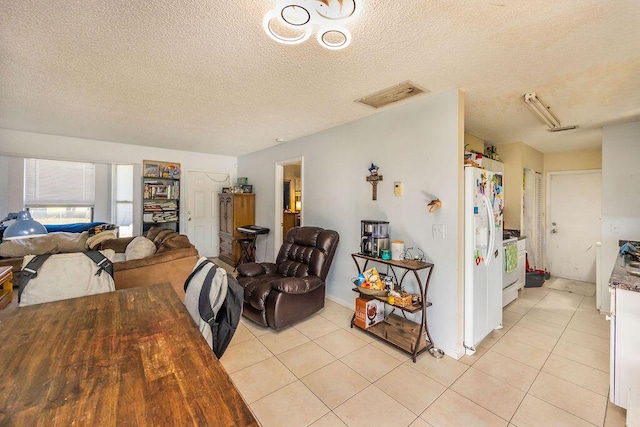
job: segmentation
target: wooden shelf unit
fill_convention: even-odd
[[[367,270],[368,264],[373,262],[388,266],[395,280],[396,286],[402,288],[402,284],[408,273],[412,272],[417,282],[421,298],[418,304],[404,307],[389,303],[386,297],[373,296],[360,293],[358,287],[352,289],[359,293],[361,297],[379,300],[392,307],[391,312],[386,316],[384,321],[363,330],[388,342],[411,355],[414,363],[416,362],[416,356],[426,350],[433,348],[433,342],[428,329],[426,313],[426,308],[432,305],[426,298],[429,284],[434,265],[435,264],[410,260],[404,261],[386,260],[357,253],[351,255],[356,265],[359,274]],[[421,323],[416,323],[406,318],[405,313],[420,313]],[[419,273],[426,270],[427,274],[426,279],[423,283]],[[395,269],[403,270],[399,280]],[[351,327],[355,326],[355,312],[351,321]],[[396,309],[401,311],[402,317],[394,314]]]

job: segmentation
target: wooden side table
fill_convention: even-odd
[[[13,287],[13,275],[11,266],[4,267],[0,267],[0,309],[5,307],[12,301]]]

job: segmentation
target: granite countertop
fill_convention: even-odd
[[[629,271],[635,271],[640,273],[640,268],[635,268],[630,266],[626,256],[618,255],[609,281],[609,286],[613,288],[626,290],[636,292],[640,292],[640,277],[630,274]]]

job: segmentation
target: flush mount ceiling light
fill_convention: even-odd
[[[309,39],[315,29],[317,29],[317,39],[321,46],[333,50],[338,50],[347,47],[351,41],[351,34],[343,25],[352,20],[360,10],[356,0],[276,0],[276,7],[268,12],[263,19],[263,27],[268,36],[280,43],[291,45],[299,44]]]
[[[529,92],[524,95],[524,102],[536,115],[544,123],[549,127],[548,131],[553,132],[575,129],[578,126],[570,126],[562,127],[562,126],[558,118],[551,112],[551,108],[542,102],[537,96],[535,92]]]

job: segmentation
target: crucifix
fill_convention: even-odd
[[[372,200],[377,200],[377,186],[379,182],[383,180],[383,176],[378,174],[378,170],[379,168],[372,163],[369,169],[370,173],[370,176],[369,176],[365,179],[373,185],[372,192]]]

